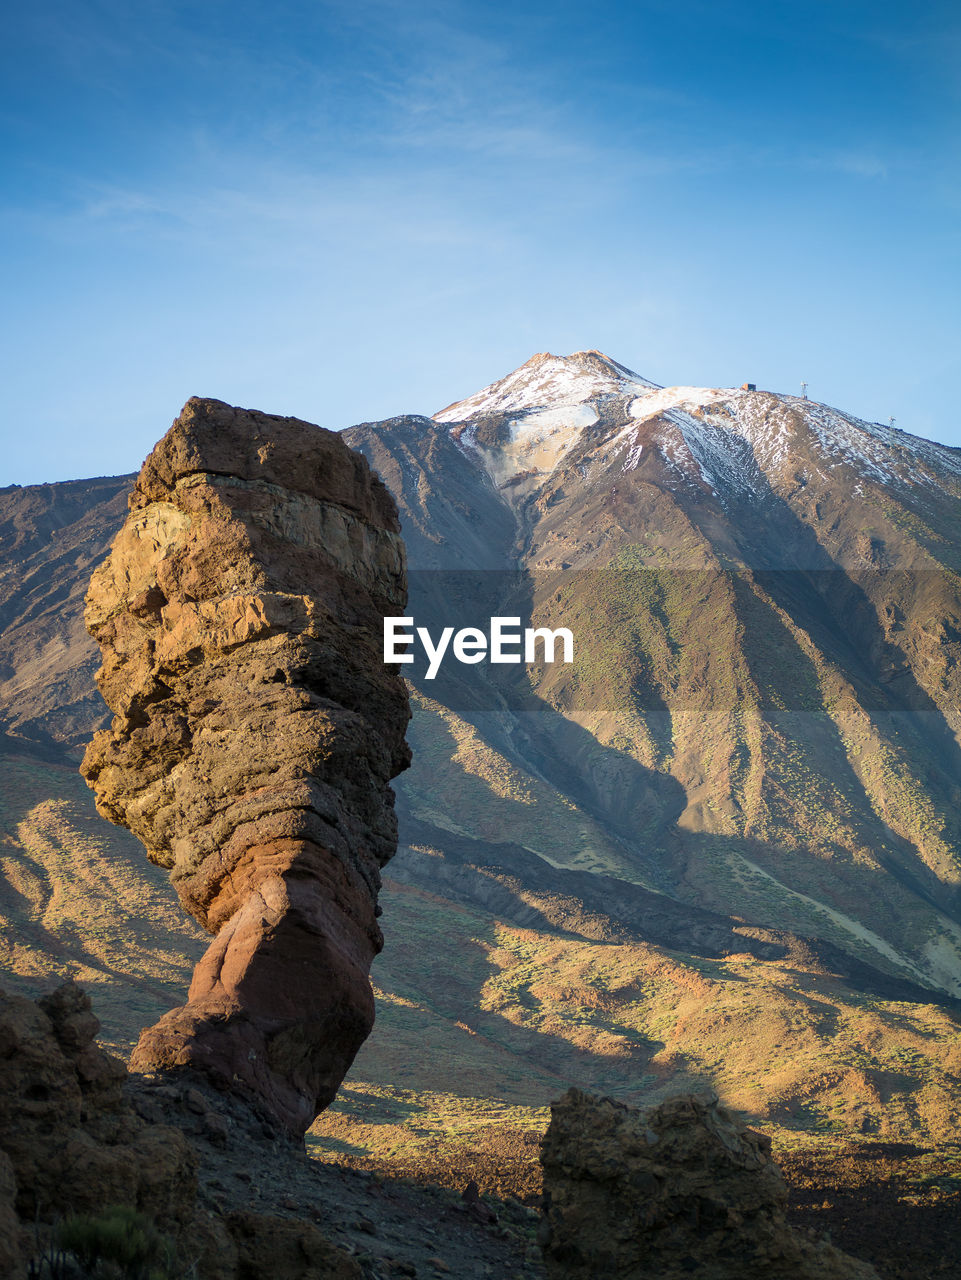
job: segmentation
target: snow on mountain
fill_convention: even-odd
[[[469,426],[460,436],[457,443],[479,455],[486,469],[498,485],[503,485],[520,475],[544,476],[552,472],[577,441],[581,429],[598,421],[597,411],[588,403],[532,410],[507,422],[503,437],[496,446],[484,445],[477,440],[476,426]]]
[[[777,479],[788,464],[800,464],[805,471],[813,467],[824,479],[836,467],[847,466],[855,472],[859,480],[888,487],[930,486],[953,489],[961,473],[961,456],[950,448],[879,424],[870,423],[821,403],[797,397],[767,393],[702,391],[684,388],[685,396],[676,398],[678,407],[665,408],[661,416],[679,428],[691,457],[701,469],[705,482],[717,491],[757,497],[767,487],[760,482],[762,472],[769,482]],[[696,414],[679,407],[683,403],[694,408],[714,405],[712,412]]]
[[[474,422],[489,415],[518,415],[507,419],[496,446],[479,441],[476,428],[469,427],[457,435],[460,445],[477,453],[494,482],[502,486],[522,476],[542,476],[553,471],[578,440],[582,429],[599,421],[598,404],[608,399],[658,391],[656,385],[597,351],[583,351],[564,358],[540,352],[515,371],[464,401],[458,402],[435,415],[435,421],[454,424]]]
[[[658,388],[634,399],[628,407],[628,412],[631,417],[639,421],[646,421],[661,415],[672,408],[686,410],[702,408],[749,394],[745,392],[712,388],[675,386]]]
[[[562,357],[539,352],[521,367],[467,399],[453,404],[434,415],[437,422],[457,422],[492,413],[504,413],[535,408],[579,405],[601,397],[629,394],[633,391],[656,389],[656,385],[597,351],[585,351]]]
[[[881,483],[936,484],[945,477],[961,475],[961,456],[950,448],[877,423],[869,423],[820,403],[800,400],[795,397],[779,397],[784,403],[801,412],[817,436],[823,453],[831,466],[844,461]]]
[[[498,486],[551,474],[577,445],[584,430],[615,410],[623,425],[593,446],[598,461],[622,456],[621,469],[634,471],[640,464],[645,445],[655,447],[670,470],[683,482],[706,485],[722,499],[761,500],[789,465],[825,475],[842,464],[852,468],[860,481],[888,486],[923,485],[954,490],[961,475],[961,453],[890,427],[866,422],[824,404],[794,396],[729,388],[657,385],[596,350],[561,357],[542,352],[505,377],[435,415],[435,422],[468,425],[457,433],[458,444],[476,454]],[[497,439],[480,430],[480,421],[494,415],[501,419]]]

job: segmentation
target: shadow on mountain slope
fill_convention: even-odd
[[[961,775],[961,745],[941,706],[921,684],[913,668],[911,655],[882,628],[876,605],[866,588],[884,579],[892,582],[921,574],[954,583],[954,576],[923,570],[848,568],[832,557],[813,531],[765,481],[763,500],[765,539],[747,543],[742,550],[754,581],[809,636],[820,652],[831,661],[841,658],[860,707],[871,716],[885,737],[895,737],[912,760],[929,793],[935,791],[942,812],[954,827],[955,847],[961,844],[961,828],[957,827],[955,798]],[[888,864],[887,869],[961,922],[961,888],[950,889],[921,862],[919,852],[890,825],[883,810],[859,780],[862,793],[907,865]],[[751,529],[757,521],[745,512],[744,527]]]

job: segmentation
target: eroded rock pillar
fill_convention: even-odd
[[[301,1133],[330,1101],[374,1020],[368,969],[383,940],[376,919],[380,869],[397,848],[391,779],[410,762],[404,736],[409,713],[404,682],[382,660],[382,617],[402,613],[407,598],[404,556],[394,502],[366,462],[335,434],[309,424],[194,398],[147,460],[132,492],[128,519],[91,583],[85,620],[104,658],[98,682],[115,720],[87,749],[82,769],[103,815],[139,836],[153,862],[168,868],[182,904],[215,938],[195,971],[187,1002],[142,1034],[130,1066],[140,1070],[193,1068],[222,1085],[262,1100],[292,1133]]]

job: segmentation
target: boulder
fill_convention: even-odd
[[[162,1228],[177,1232],[193,1212],[196,1184],[194,1155],[182,1133],[169,1126],[143,1124],[123,1094],[127,1073],[122,1063],[101,1049],[93,1039],[100,1028],[85,992],[70,982],[37,1002],[0,992],[0,1151],[10,1167],[0,1161],[0,1192],[10,1193],[16,1213],[25,1224],[58,1219],[70,1213],[100,1213],[106,1204],[147,1210]]]
[[[85,1221],[87,1231],[107,1229],[110,1217],[130,1210],[174,1252],[176,1274],[195,1274],[202,1280],[244,1280],[269,1275],[280,1280],[360,1280],[360,1267],[310,1223],[256,1212],[217,1214],[199,1176],[206,1160],[206,1180],[220,1188],[238,1161],[260,1170],[257,1177],[266,1181],[268,1166],[283,1187],[284,1155],[300,1166],[293,1144],[284,1144],[278,1160],[264,1155],[275,1144],[255,1139],[261,1125],[253,1111],[228,1099],[235,1136],[229,1150],[203,1137],[202,1117],[189,1127],[184,1116],[195,1111],[197,1089],[177,1088],[125,1072],[124,1065],[100,1048],[94,1038],[100,1026],[85,992],[70,982],[36,1002],[0,992],[0,1275],[6,1280],[57,1274],[79,1274],[60,1233]]]
[[[676,1096],[644,1112],[573,1088],[552,1107],[552,1118],[543,1142],[544,1210],[540,1236],[549,1280],[595,1280],[602,1275],[624,1280],[857,1280],[877,1280],[875,1269],[821,1241],[800,1235],[786,1222],[787,1189],[771,1154],[770,1139],[748,1128],[712,1097]]]
[[[318,1229],[310,1223],[274,1215],[243,1212],[229,1215],[226,1225],[238,1251],[237,1280],[307,1280],[364,1280],[364,1274],[358,1263],[326,1239]]]

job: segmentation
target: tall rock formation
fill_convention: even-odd
[[[265,1103],[290,1131],[299,1135],[330,1101],[374,1020],[368,969],[383,940],[376,918],[379,871],[397,847],[390,779],[407,766],[407,695],[396,669],[381,662],[381,616],[402,613],[406,598],[404,554],[394,504],[383,485],[337,435],[297,420],[232,408],[218,401],[193,399],[145,463],[133,490],[128,519],[91,583],[85,620],[103,653],[98,685],[114,716],[112,728],[96,733],[81,766],[102,814],[140,837],[152,861],[169,869],[182,904],[215,939],[194,972],[187,1002],[143,1033],[130,1065],[143,1071],[191,1068]]]

